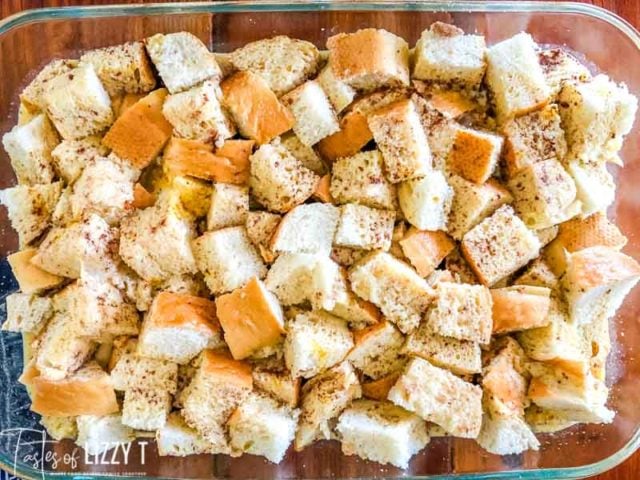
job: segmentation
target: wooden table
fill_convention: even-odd
[[[91,1],[75,0],[0,0],[0,18],[2,18],[25,9],[77,5],[101,5],[119,3],[143,3],[162,2],[167,0],[95,0]],[[640,0],[577,0],[586,3],[590,3],[611,10],[626,19],[637,28],[640,28]],[[593,478],[600,480],[634,480],[640,477],[640,450],[624,463],[611,471]]]

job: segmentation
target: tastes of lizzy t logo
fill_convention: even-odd
[[[93,473],[117,473],[121,475],[138,476],[144,475],[144,472],[122,472],[122,466],[127,466],[132,459],[132,443],[93,443],[89,451],[101,451],[92,455],[85,450],[75,446],[72,450],[55,447],[60,443],[48,437],[44,430],[21,428],[4,430],[0,432],[0,441],[10,446],[12,468],[17,472],[20,467],[37,470],[43,480],[46,474],[52,475],[68,473],[82,473],[96,469],[96,466],[107,467],[106,471]],[[135,464],[145,466],[147,441],[137,441],[134,446],[138,449]],[[3,471],[0,474],[0,480],[11,480],[19,478]]]

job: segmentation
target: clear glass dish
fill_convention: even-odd
[[[378,27],[393,31],[414,44],[421,31],[437,20],[452,22],[469,32],[483,33],[491,44],[526,29],[540,43],[564,46],[583,55],[593,67],[628,85],[632,93],[640,95],[640,36],[628,23],[607,11],[585,4],[554,2],[450,2],[413,1],[272,3],[255,1],[86,7],[26,11],[0,21],[0,134],[9,130],[16,122],[18,94],[41,67],[54,58],[71,58],[83,50],[139,39],[156,33],[186,30],[198,35],[215,51],[227,52],[248,42],[279,33],[315,42],[320,47],[330,35],[363,27]],[[472,441],[445,438],[432,440],[427,449],[414,458],[407,472],[342,455],[336,442],[322,442],[298,454],[291,451],[280,465],[273,465],[257,457],[198,456],[185,458],[158,457],[152,440],[134,443],[126,459],[122,451],[101,459],[88,458],[70,442],[43,443],[42,430],[35,415],[29,411],[29,401],[24,388],[16,382],[22,367],[22,349],[20,335],[0,335],[0,467],[24,478],[90,478],[96,476],[179,478],[338,478],[410,476],[418,478],[487,478],[556,479],[588,477],[612,468],[633,453],[640,443],[640,367],[636,349],[640,342],[640,289],[636,289],[627,299],[614,322],[614,351],[610,358],[608,383],[613,385],[610,406],[618,412],[614,424],[601,426],[577,426],[558,434],[541,436],[541,450],[503,457],[487,454]],[[618,180],[618,196],[609,213],[630,240],[625,252],[640,258],[640,190],[640,132],[636,128],[627,138],[622,155],[626,165]],[[17,289],[5,257],[18,247],[4,210],[0,211],[0,297]],[[0,154],[0,189],[16,183],[4,150]]]

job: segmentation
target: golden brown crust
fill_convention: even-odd
[[[152,193],[148,192],[139,182],[134,185],[134,192],[133,207],[139,209],[143,209],[151,206],[155,204],[156,196]]]
[[[455,91],[440,91],[435,93],[430,97],[429,102],[434,108],[447,117],[455,119],[466,113],[474,110],[475,106],[473,102],[459,92]]]
[[[377,380],[368,382],[362,383],[361,387],[363,396],[370,399],[383,401],[387,399],[389,391],[393,386],[402,372],[398,371],[390,374]]]
[[[219,352],[211,350],[205,350],[202,355],[201,368],[204,373],[208,376],[215,377],[219,380],[234,384],[238,387],[243,388],[252,389],[253,385],[252,370],[250,365],[244,362],[232,359],[227,353]]]
[[[144,324],[143,329],[168,327],[183,328],[201,332],[206,335],[217,335],[221,328],[216,313],[216,306],[214,302],[205,298],[179,293],[165,291],[159,293],[154,299]]]
[[[354,344],[354,348],[358,347],[369,340],[370,338],[375,336],[381,331],[386,330],[388,322],[383,320],[375,324],[360,330],[353,332]]]
[[[640,264],[633,258],[615,250],[605,247],[598,246],[581,250],[572,254],[569,259],[570,265],[563,280],[566,284],[570,284],[572,289],[579,289],[580,293],[585,293],[592,289],[602,285],[607,285],[622,280],[640,276]]]
[[[334,203],[334,199],[332,197],[330,193],[330,186],[331,178],[330,174],[325,174],[319,181],[313,194],[314,198],[324,203]]]
[[[123,95],[123,96],[119,104],[117,109],[115,109],[115,113],[117,118],[118,118],[127,110],[136,103],[143,98],[147,94],[141,93],[127,93]]]
[[[545,326],[550,321],[547,315],[550,304],[550,290],[544,287],[518,286],[491,290],[493,302],[492,312],[493,320],[493,335]]]
[[[58,276],[50,273],[42,269],[31,263],[31,258],[36,255],[38,249],[32,248],[26,248],[26,249],[16,252],[8,256],[7,260],[22,292],[27,294],[36,293],[59,286],[64,281],[64,277]]]
[[[481,184],[488,180],[496,166],[499,153],[496,143],[489,136],[479,135],[473,131],[465,129],[458,129],[456,136],[447,160],[447,165],[450,172],[477,184]]]
[[[318,150],[322,157],[330,163],[334,162],[337,158],[352,156],[361,150],[367,143],[373,139],[373,135],[369,128],[366,116],[359,112],[355,111],[347,113],[341,120],[339,131],[321,140],[318,144]]]
[[[404,254],[413,266],[422,277],[426,277],[433,272],[444,258],[452,252],[455,247],[455,242],[445,233],[441,231],[421,231],[412,227],[399,243]]]

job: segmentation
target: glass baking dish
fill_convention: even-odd
[[[634,95],[640,95],[640,36],[628,23],[606,10],[583,4],[556,2],[450,2],[410,1],[277,3],[273,2],[222,2],[86,7],[26,11],[0,21],[0,133],[6,132],[16,123],[18,94],[40,68],[54,58],[76,57],[83,50],[139,39],[159,32],[190,31],[207,43],[213,51],[228,52],[250,41],[281,34],[312,41],[322,49],[327,38],[336,33],[366,27],[386,28],[414,44],[421,31],[437,20],[454,23],[468,32],[484,33],[490,45],[526,29],[540,44],[561,45],[580,54],[596,70],[604,71],[617,81],[624,81]],[[158,457],[152,439],[140,439],[126,452],[119,450],[100,458],[87,457],[69,441],[46,443],[36,415],[30,412],[26,390],[16,382],[22,368],[21,336],[3,333],[0,337],[0,467],[24,478],[90,478],[96,476],[179,478],[340,478],[409,476],[419,478],[488,478],[554,479],[586,477],[608,470],[632,454],[640,443],[640,364],[635,347],[640,344],[640,288],[629,295],[613,323],[614,351],[610,357],[608,383],[613,385],[609,406],[618,412],[613,425],[576,426],[555,435],[542,435],[540,451],[503,457],[487,454],[472,441],[446,438],[433,439],[427,449],[413,459],[407,472],[342,455],[337,442],[321,442],[301,453],[290,452],[279,466],[249,455],[234,459],[224,456]],[[640,132],[635,128],[626,140],[622,156],[625,162],[624,175],[618,175],[618,196],[609,213],[629,238],[626,253],[640,258],[640,192]],[[18,247],[4,210],[0,211],[0,294],[3,298],[17,288],[5,258]],[[4,150],[0,154],[0,189],[16,183]]]

